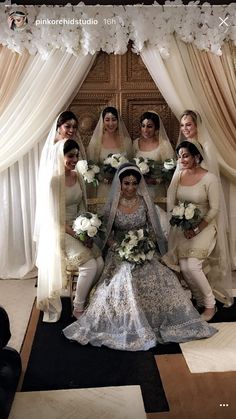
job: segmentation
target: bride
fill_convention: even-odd
[[[160,256],[166,252],[166,243],[161,229],[160,224],[143,178],[137,166],[127,163],[119,168],[112,183],[111,192],[104,213],[107,223],[107,235],[106,242],[109,248],[106,258],[104,271],[87,308],[81,317],[63,330],[65,336],[84,345],[89,343],[95,346],[104,345],[114,349],[134,351],[147,350],[158,343],[183,342],[208,337],[216,333],[216,329],[212,327],[202,320],[182,288],[174,272],[159,262]],[[131,230],[136,231],[140,229],[147,229],[149,236],[156,244],[156,248],[153,258],[142,265],[122,261],[119,257],[116,248],[126,233]]]

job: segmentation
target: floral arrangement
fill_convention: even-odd
[[[98,179],[98,174],[100,171],[100,170],[99,166],[98,166],[91,161],[84,160],[80,160],[77,164],[77,168],[78,172],[82,175],[86,183],[91,183],[95,186],[97,186],[99,182]]]
[[[172,159],[167,159],[163,162],[161,171],[162,175],[162,180],[168,182],[170,182],[173,176],[176,166],[176,160]]]
[[[101,167],[101,175],[103,179],[112,180],[116,172],[116,171],[119,167],[121,165],[127,162],[128,162],[128,160],[123,154],[117,153],[115,154],[109,154],[104,160]]]
[[[131,160],[131,164],[132,163],[136,164],[140,170],[140,172],[144,175],[148,174],[150,172],[149,161],[151,161],[147,158],[140,157],[136,157]]]
[[[26,48],[30,54],[38,53],[45,59],[49,58],[53,48],[78,56],[81,52],[84,56],[89,53],[93,55],[98,51],[102,50],[107,53],[123,54],[127,51],[128,41],[133,40],[133,51],[138,53],[142,51],[147,41],[150,47],[155,47],[164,59],[169,57],[171,53],[171,35],[175,34],[178,39],[186,43],[193,43],[198,49],[210,51],[217,55],[222,55],[221,47],[225,41],[231,40],[235,43],[235,24],[233,24],[235,16],[235,3],[221,5],[219,10],[219,5],[211,5],[207,3],[200,5],[197,1],[189,2],[189,6],[184,4],[180,0],[176,0],[172,2],[168,1],[163,5],[156,3],[149,5],[142,4],[126,7],[119,5],[103,6],[99,5],[93,6],[86,5],[82,2],[76,5],[68,4],[62,7],[47,5],[36,6],[32,5],[24,6],[24,10],[27,14],[28,21],[27,30],[19,34],[9,30],[7,20],[8,13],[23,7],[14,5],[7,1],[0,6],[0,42],[12,50],[21,53]],[[225,25],[219,25],[219,12],[222,19],[228,18],[231,23],[227,29]]]
[[[179,227],[184,231],[195,228],[200,222],[202,218],[201,215],[200,209],[195,205],[190,202],[184,201],[185,202],[180,202],[173,208],[172,212],[172,216],[170,220],[170,225]]]
[[[115,249],[118,253],[120,258],[125,261],[135,264],[142,264],[146,261],[150,261],[153,257],[155,250],[155,244],[148,237],[147,233],[144,229],[140,229],[134,231],[132,230],[127,233],[121,243]]]
[[[73,229],[75,233],[75,237],[76,237],[83,242],[84,242],[89,238],[94,238],[98,233],[102,233],[103,231],[102,225],[102,221],[96,214],[88,212],[87,212],[80,215],[74,220],[72,228]]]
[[[158,183],[165,182],[170,182],[173,176],[175,169],[176,165],[176,161],[173,159],[167,159],[163,162],[156,161],[151,159],[141,157],[137,157],[130,161],[134,163],[139,167],[139,168],[141,172],[147,180],[152,180]]]

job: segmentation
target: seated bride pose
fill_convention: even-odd
[[[74,340],[84,345],[89,343],[95,346],[104,345],[114,349],[134,351],[147,350],[158,343],[181,342],[208,337],[216,333],[215,329],[202,320],[184,291],[174,273],[160,262],[160,257],[166,252],[166,245],[159,221],[145,183],[144,179],[137,166],[128,163],[121,166],[118,170],[113,181],[109,198],[104,213],[107,223],[107,235],[106,242],[109,247],[105,262],[105,267],[87,308],[81,317],[62,331],[69,340]],[[144,254],[142,264],[135,263],[135,256],[133,262],[124,260],[120,246],[126,233],[130,232],[131,241],[126,248],[127,252],[137,238],[137,233],[142,237],[146,230],[154,249]],[[145,247],[149,243],[147,239],[143,241]]]

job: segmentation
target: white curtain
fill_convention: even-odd
[[[188,55],[187,46],[180,42],[177,43],[174,37],[172,37],[170,57],[164,61],[156,48],[146,46],[141,53],[141,57],[153,79],[168,104],[177,117],[179,118],[184,109],[189,109],[198,110],[204,121],[218,152],[218,160],[221,168],[225,176],[223,180],[224,191],[226,192],[226,201],[229,219],[231,260],[233,268],[236,269],[236,175],[236,171],[234,167],[230,166],[222,156],[222,147],[219,151],[219,143],[225,144],[224,130],[218,126],[217,118],[211,108],[207,107],[204,92],[199,90],[198,75]],[[224,150],[227,160],[230,160],[230,156]]]
[[[1,135],[0,154],[0,194],[1,198],[0,213],[0,278],[19,278],[24,276],[34,267],[35,251],[32,235],[34,226],[36,187],[36,182],[40,153],[48,132],[56,115],[65,109],[79,89],[93,63],[95,56],[90,55],[75,57],[66,53],[58,51],[52,53],[49,61],[43,61],[40,56],[31,57],[24,69],[13,96],[0,118]]]

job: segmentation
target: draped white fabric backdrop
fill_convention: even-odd
[[[82,84],[96,56],[86,55],[74,56],[58,50],[50,53],[50,57],[46,62],[38,55],[27,60],[18,79],[14,81],[14,89],[0,118],[0,194],[2,201],[0,208],[1,223],[0,228],[0,278],[18,278],[24,276],[34,267],[35,251],[32,236],[34,223],[36,180],[39,160],[40,150],[55,117],[70,103]],[[164,61],[156,47],[144,47],[141,53],[142,58],[160,91],[177,118],[185,108],[197,109],[204,119],[214,143],[214,138],[220,139],[216,147],[219,152],[219,160],[224,173],[232,180],[236,179],[236,167],[232,165],[224,148],[224,131],[218,120],[217,114],[206,101],[200,88],[196,71],[189,58],[189,53],[185,44],[178,42],[173,37],[170,41],[171,51],[170,58]],[[231,253],[233,265],[236,269],[236,230],[235,226],[236,206],[236,186],[227,181],[228,207],[231,230]],[[232,113],[236,114],[235,102],[231,99]],[[228,86],[229,80],[225,77],[224,84]]]
[[[228,150],[228,143],[225,145],[225,131],[213,109],[207,104],[203,85],[200,89],[198,81],[198,75],[190,60],[187,45],[182,42],[179,42],[172,36],[171,45],[171,57],[167,60],[163,60],[158,50],[152,47],[145,47],[141,53],[142,59],[156,84],[169,106],[175,114],[178,119],[184,109],[194,109],[198,111],[203,119],[218,153],[218,160],[221,168],[227,177],[222,177],[223,188],[225,195],[229,221],[229,232],[231,259],[233,269],[236,269],[236,169],[226,163],[228,156],[231,155],[233,160],[232,164],[236,165],[235,150]],[[228,82],[222,68],[220,76],[223,80],[222,88],[227,90]],[[228,90],[231,109],[236,111],[236,104],[231,97],[229,88]],[[235,132],[232,132],[232,137],[235,142]],[[222,146],[219,151],[219,145]],[[218,141],[215,141],[216,137]]]
[[[31,57],[25,65],[22,75],[18,82],[11,100],[0,118],[1,135],[0,154],[0,194],[2,203],[0,207],[0,278],[19,278],[24,276],[33,269],[35,260],[35,247],[32,238],[34,226],[36,195],[36,181],[39,163],[40,152],[52,124],[56,117],[71,101],[83,82],[95,58],[90,55],[76,57],[60,51],[54,51],[48,61],[43,61],[40,56]]]

